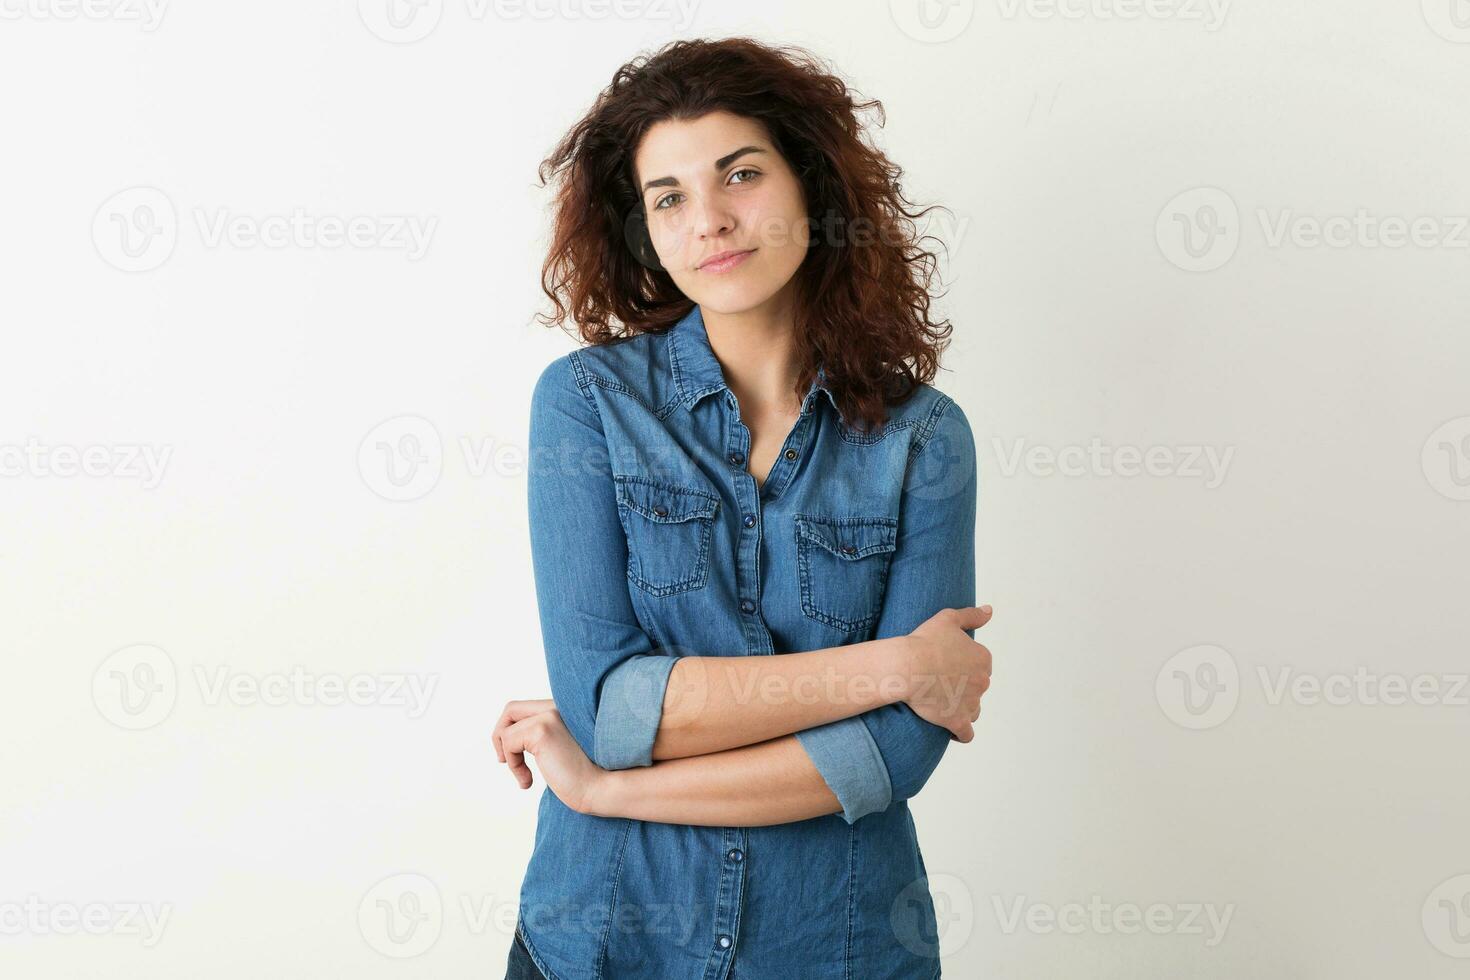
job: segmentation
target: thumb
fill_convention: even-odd
[[[990,621],[992,614],[992,607],[988,605],[961,607],[956,610],[960,628],[967,630],[980,628]]]

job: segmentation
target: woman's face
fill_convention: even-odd
[[[806,255],[810,236],[804,195],[799,180],[772,144],[762,122],[717,110],[695,120],[665,120],[652,126],[635,153],[634,168],[655,253],[678,288],[689,298],[709,310],[733,315],[765,304],[789,283]],[[727,252],[740,253],[731,261],[709,261]]]

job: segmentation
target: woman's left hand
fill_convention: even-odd
[[[561,801],[577,812],[592,814],[595,791],[609,774],[591,762],[566,727],[552,698],[508,702],[492,734],[499,761],[507,763],[522,789],[529,789],[533,782],[532,772],[525,760],[525,752],[533,755],[548,786]]]

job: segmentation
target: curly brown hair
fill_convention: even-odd
[[[882,126],[884,109],[878,100],[856,102],[847,85],[810,52],[793,46],[773,47],[747,37],[678,40],[620,66],[609,85],[538,168],[542,188],[558,175],[552,242],[542,270],[542,286],[556,310],[538,317],[545,326],[563,325],[570,314],[584,342],[595,345],[669,329],[694,307],[658,262],[648,237],[644,204],[635,181],[633,161],[644,134],[660,120],[692,120],[717,109],[760,121],[802,184],[813,231],[808,252],[794,278],[796,347],[803,354],[797,398],[805,394],[821,365],[845,420],[878,427],[886,420],[886,407],[906,400],[918,384],[932,381],[953,326],[929,320],[930,286],[938,260],[922,246],[913,221],[935,207],[910,212],[899,184],[903,171],[866,140],[858,111],[876,109]]]

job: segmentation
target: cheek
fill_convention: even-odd
[[[811,236],[809,222],[800,197],[796,195],[784,194],[754,203],[747,216],[747,226],[752,228],[758,241],[772,252],[787,250],[805,252]]]
[[[686,222],[682,217],[688,210],[684,209],[667,215],[651,214],[648,219],[649,236],[657,254],[668,264],[669,260],[677,259],[687,254],[693,240]]]

